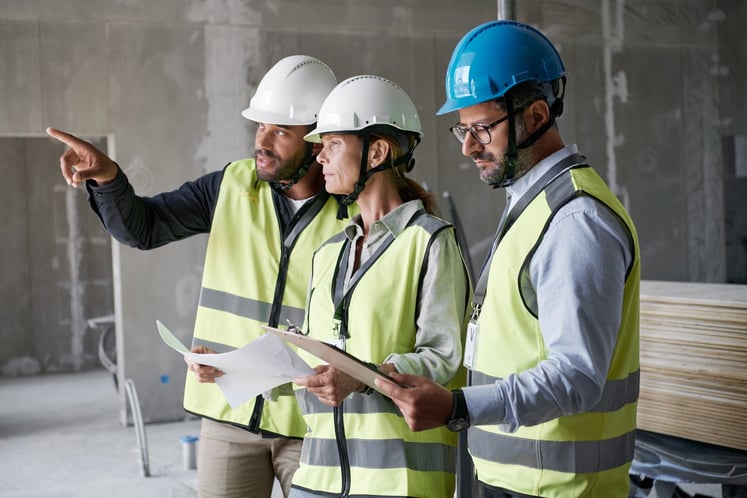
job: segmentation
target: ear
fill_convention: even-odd
[[[550,110],[547,102],[541,99],[538,99],[530,104],[524,111],[523,116],[527,131],[530,135],[532,133],[549,121],[550,117]]]
[[[389,157],[390,151],[390,144],[386,140],[376,139],[369,144],[368,163],[370,168],[381,165]]]

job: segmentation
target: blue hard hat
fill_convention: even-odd
[[[456,46],[449,63],[446,75],[446,101],[436,114],[441,115],[501,97],[514,86],[527,81],[550,82],[566,75],[566,70],[558,52],[550,41],[538,30],[528,25],[513,21],[500,20],[486,23],[474,28],[465,35]]]

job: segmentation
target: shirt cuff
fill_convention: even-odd
[[[126,176],[117,163],[118,170],[114,179],[109,183],[99,187],[96,182],[92,180],[87,180],[85,184],[88,191],[93,194],[107,194],[125,190],[128,184],[128,181]]]
[[[503,423],[505,418],[505,404],[502,399],[499,399],[498,392],[494,384],[464,387],[463,390],[469,413],[471,426],[480,425],[494,425]]]

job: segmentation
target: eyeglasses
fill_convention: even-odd
[[[492,139],[490,131],[494,127],[508,119],[508,115],[507,115],[489,124],[475,124],[469,127],[462,126],[457,124],[449,128],[460,143],[464,143],[468,131],[472,135],[474,139],[484,146],[490,143]]]

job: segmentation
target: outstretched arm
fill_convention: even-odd
[[[117,176],[118,166],[110,158],[91,144],[72,135],[50,127],[46,131],[49,136],[69,146],[60,158],[60,167],[62,175],[68,184],[74,187],[87,180],[93,180],[100,186],[110,183]]]
[[[184,183],[179,189],[146,197],[136,195],[125,174],[113,160],[92,145],[70,134],[49,127],[46,132],[52,137],[67,145],[68,149],[60,158],[60,168],[65,181],[75,188],[80,182],[86,185],[89,195],[89,203],[109,233],[121,243],[141,249],[150,249],[200,233],[207,233],[210,228],[224,171],[214,171],[204,175],[196,180]]]

